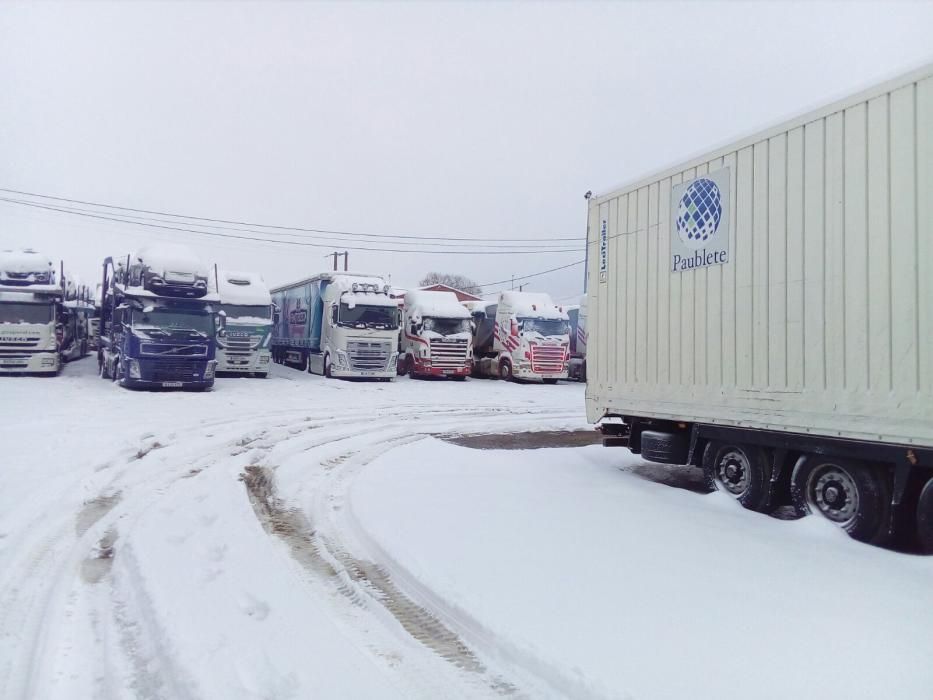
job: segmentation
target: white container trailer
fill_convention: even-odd
[[[589,319],[587,413],[590,422],[601,421],[606,444],[623,445],[655,462],[703,466],[709,482],[755,510],[768,511],[788,497],[802,513],[820,512],[859,539],[880,542],[902,526],[933,550],[933,65],[612,192],[588,199],[588,301]]]

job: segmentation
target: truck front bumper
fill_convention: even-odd
[[[123,358],[121,385],[130,388],[155,388],[193,390],[207,389],[213,387],[217,364],[215,360],[187,361],[183,362],[148,359]]]
[[[539,379],[568,379],[569,373],[567,369],[557,372],[548,372],[534,371],[529,367],[515,366],[513,369],[513,376],[520,379]]]
[[[40,352],[21,352],[0,355],[0,374],[34,373],[53,374],[58,372],[61,367],[61,361],[58,352],[42,351]]]
[[[268,373],[271,362],[271,352],[267,350],[254,351],[248,354],[230,353],[218,349],[217,354],[217,372],[246,374],[259,373]]]

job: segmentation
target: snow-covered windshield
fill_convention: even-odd
[[[569,333],[569,322],[562,320],[555,320],[533,319],[528,318],[524,319],[520,319],[522,332],[536,332],[543,336],[552,336],[565,335]]]
[[[239,305],[223,304],[221,308],[225,313],[228,320],[234,320],[243,318],[267,320],[271,320],[272,316],[271,306],[267,305],[257,306],[259,305]]]
[[[18,303],[2,302],[0,305],[0,323],[8,323],[17,324],[21,323],[36,324],[47,324],[53,319],[53,308],[51,304],[24,303]]]
[[[470,332],[470,319],[437,318],[424,318],[423,325],[424,330],[434,332],[445,336],[460,333]]]
[[[207,336],[212,336],[215,332],[213,316],[207,313],[193,310],[189,311],[179,309],[159,308],[144,310],[132,310],[132,325],[134,329],[146,331],[190,331]]]
[[[357,304],[351,308],[345,303],[341,303],[339,307],[338,324],[344,326],[363,328],[396,329],[398,320],[398,308],[388,306],[370,306]]]

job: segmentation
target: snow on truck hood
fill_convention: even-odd
[[[405,294],[404,302],[411,316],[419,315],[423,318],[471,319],[470,311],[459,301],[454,293],[437,291],[410,291]]]
[[[548,320],[569,320],[566,308],[555,305],[550,296],[546,293],[516,292],[508,291],[502,292],[500,304],[509,307],[516,316],[523,317],[538,318]]]

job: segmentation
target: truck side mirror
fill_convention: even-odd
[[[278,324],[281,319],[281,313],[279,307],[273,304],[272,309],[272,316],[274,324]]]
[[[331,319],[333,324],[336,325],[338,322],[338,308],[336,304],[331,307]]]
[[[217,329],[217,335],[222,337],[226,335],[226,313],[221,312],[215,315],[215,321]]]

